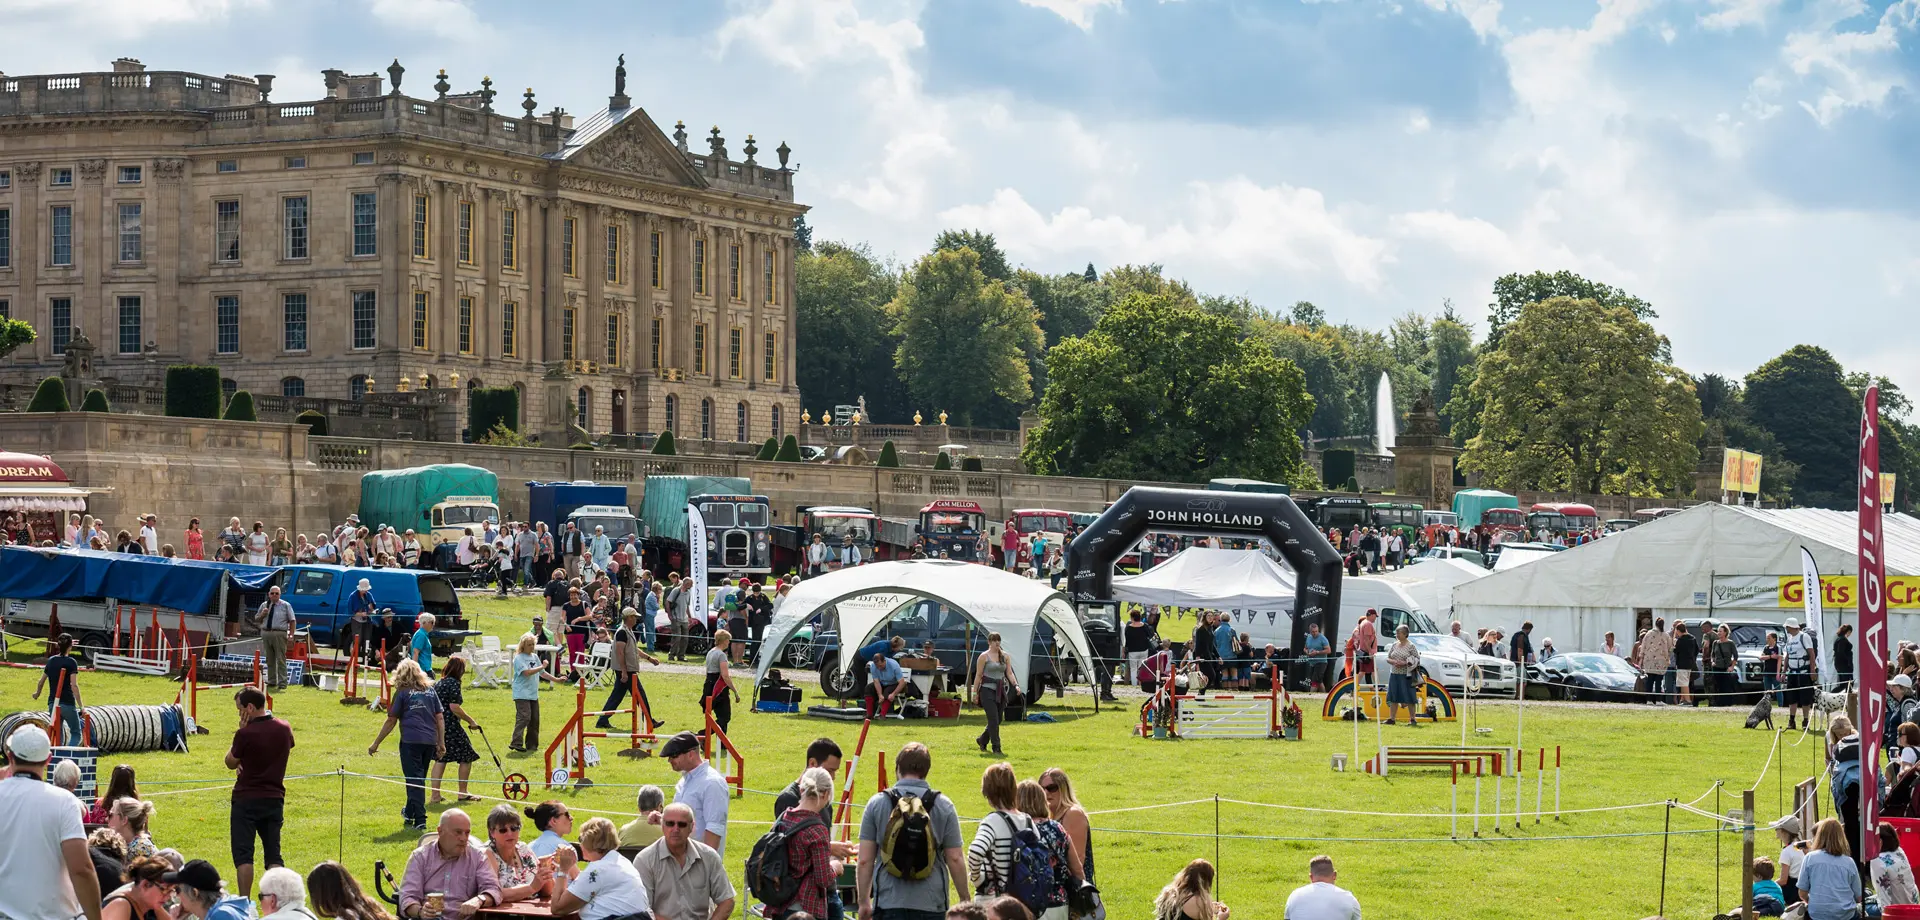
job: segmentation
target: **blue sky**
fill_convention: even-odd
[[[277,74],[276,100],[317,96],[322,68],[373,72],[397,56],[408,68],[405,89],[424,96],[440,66],[464,89],[483,76],[584,116],[605,103],[615,54],[628,54],[630,92],[663,126],[684,118],[696,136],[717,123],[736,151],[749,132],[767,149],[787,140],[820,237],[869,241],[878,251],[910,259],[944,226],[976,226],[997,233],[1014,261],[1048,272],[1156,260],[1205,291],[1242,294],[1272,308],[1308,298],[1337,319],[1378,326],[1406,310],[1434,312],[1446,298],[1480,319],[1494,278],[1506,271],[1571,268],[1651,300],[1684,368],[1739,375],[1798,341],[1827,346],[1851,369],[1872,369],[1920,391],[1913,350],[1920,280],[1920,116],[1912,90],[1920,63],[1920,1],[1666,0],[783,0],[502,3],[491,0],[95,0],[0,0],[10,37],[0,68],[12,74],[96,70],[127,54],[157,69]]]

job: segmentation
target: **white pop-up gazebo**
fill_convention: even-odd
[[[1017,674],[1028,675],[1035,624],[1044,619],[1087,673],[1092,673],[1090,646],[1075,612],[1063,594],[1044,583],[987,566],[948,560],[908,560],[871,563],[804,580],[788,594],[766,631],[755,673],[756,685],[779,659],[779,652],[804,624],[827,608],[836,608],[840,648],[851,649],[867,643],[896,612],[924,600],[939,602],[971,620],[983,633],[1000,632],[1003,646]],[[841,655],[837,664],[843,673],[853,671],[852,655]]]
[[[1221,549],[1195,546],[1183,550],[1153,568],[1136,575],[1113,578],[1113,597],[1118,600],[1167,606],[1241,610],[1292,610],[1298,580],[1293,572],[1258,550]]]

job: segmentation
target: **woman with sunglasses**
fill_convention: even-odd
[[[528,846],[536,857],[548,857],[564,846],[569,846],[566,836],[573,832],[573,820],[567,805],[557,800],[548,800],[533,808],[525,809],[524,813],[542,833]]]
[[[1067,775],[1057,766],[1043,772],[1039,781],[1045,793],[1049,816],[1060,824],[1066,833],[1073,860],[1082,867],[1080,875],[1088,882],[1095,882],[1095,865],[1091,840],[1090,820],[1087,812],[1077,800]]]
[[[488,845],[486,849],[486,860],[495,873],[500,887],[502,904],[532,899],[546,892],[553,875],[553,861],[538,858],[527,844],[520,842],[521,816],[512,805],[502,804],[492,808],[487,817]]]
[[[172,865],[157,856],[134,857],[126,868],[127,883],[106,896],[100,911],[102,920],[163,920],[169,915],[165,905],[173,887],[163,881],[163,877],[172,870]]]

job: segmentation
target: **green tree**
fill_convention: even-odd
[[[1793,494],[1798,503],[1816,507],[1847,509],[1853,507],[1857,478],[1857,430],[1861,407],[1847,386],[1841,366],[1824,348],[1799,344],[1755,369],[1746,379],[1744,402],[1749,418],[1775,437],[1784,458],[1800,467]]]
[[[1135,294],[1115,302],[1088,335],[1064,341],[1049,351],[1048,370],[1053,384],[1039,403],[1040,424],[1031,433],[1021,459],[1035,473],[1187,481],[1197,478],[1242,476],[1285,482],[1304,482],[1311,477],[1302,463],[1298,432],[1312,415],[1313,405],[1300,370],[1260,343],[1247,339],[1233,321],[1208,313],[1176,296]]]
[[[763,443],[755,457],[756,461],[773,461],[780,448],[779,441],[773,437],[768,437]]]
[[[796,463],[801,462],[801,455],[796,436],[788,433],[781,442],[773,458],[777,462],[783,462]]]
[[[895,295],[899,281],[891,268],[874,257],[864,245],[856,247],[825,240],[796,258],[796,315],[799,339],[806,346],[797,350],[797,382],[803,394],[826,405],[854,404],[865,395],[871,417],[862,421],[902,423],[911,415],[905,388],[894,366],[894,355],[899,343],[886,308]]]
[[[896,468],[900,467],[897,449],[893,440],[888,439],[882,445],[876,465],[883,468]]]
[[[671,431],[662,431],[657,437],[651,451],[652,454],[662,456],[675,456],[676,452],[674,436]]]
[[[105,391],[97,388],[87,390],[79,410],[85,412],[93,412],[108,413],[112,411]]]
[[[258,420],[253,397],[247,389],[236,390],[229,400],[222,418],[228,420],[253,422]]]
[[[991,233],[970,229],[942,231],[936,238],[932,247],[934,252],[970,249],[979,257],[979,269],[990,279],[1005,282],[1013,279],[1013,273],[1003,251]]]
[[[918,261],[889,306],[899,339],[894,362],[917,404],[941,407],[965,425],[978,424],[1001,400],[1019,407],[1031,400],[1031,377],[1025,357],[1038,347],[1041,335],[1032,304],[1022,292],[988,278],[980,269],[980,257],[970,248],[934,251]]]
[[[1442,314],[1430,324],[1430,345],[1432,357],[1432,393],[1444,429],[1451,430],[1454,419],[1448,410],[1464,374],[1469,372],[1476,358],[1471,326],[1455,314],[1452,304],[1448,302],[1443,307]]]
[[[1689,483],[1699,454],[1695,443],[1703,422],[1690,377],[1664,361],[1665,339],[1626,306],[1557,297],[1523,306],[1498,344],[1481,356],[1473,390],[1484,406],[1478,434],[1466,444],[1461,468],[1480,471],[1494,487],[1639,495],[1670,493]]]
[[[167,368],[165,375],[164,415],[172,417],[215,419],[220,418],[223,405],[220,372],[217,367],[194,365],[172,365]]]
[[[49,376],[41,381],[30,400],[26,412],[65,412],[70,410],[71,406],[62,380],[56,376]]]
[[[14,351],[34,341],[36,337],[35,331],[29,322],[0,317],[0,358],[3,358]]]
[[[1511,273],[1496,280],[1493,291],[1494,301],[1489,306],[1488,346],[1494,345],[1504,335],[1506,328],[1526,305],[1561,297],[1577,300],[1592,300],[1607,306],[1623,306],[1642,320],[1656,319],[1658,315],[1650,304],[1617,288],[1563,270],[1556,272]]]

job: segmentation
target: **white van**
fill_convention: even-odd
[[[1383,639],[1390,639],[1399,625],[1408,625],[1410,632],[1441,632],[1401,585],[1380,578],[1348,577],[1341,580],[1341,605],[1337,634],[1328,637],[1337,656],[1342,654],[1346,637],[1370,608],[1380,612],[1378,628]],[[1264,611],[1226,611],[1237,632],[1244,630],[1249,636],[1256,652],[1269,643],[1277,649],[1288,648],[1292,640],[1292,619],[1288,613]],[[1291,598],[1279,605],[1284,610],[1291,610]]]

